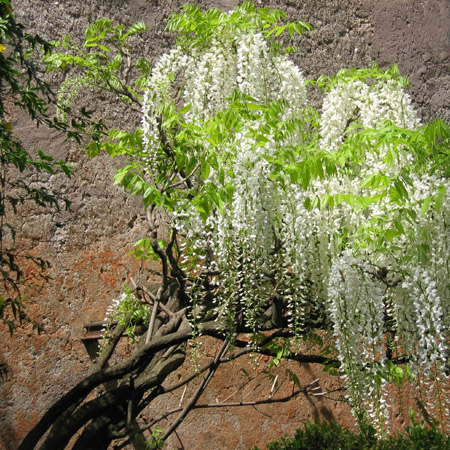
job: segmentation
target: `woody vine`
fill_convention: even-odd
[[[106,367],[120,336],[132,322],[130,312],[112,331],[89,376],[55,404],[23,441],[22,448],[33,448],[48,429],[52,428],[41,448],[62,448],[82,428],[74,448],[90,448],[94,435],[96,448],[106,448],[113,439],[133,439],[137,431],[146,432],[138,416],[156,397],[182,387],[190,378],[170,387],[164,380],[186,359],[185,343],[206,334],[224,342],[213,361],[199,371],[207,373],[194,395],[186,401],[157,439],[165,441],[192,408],[199,407],[198,400],[220,363],[253,352],[332,366],[344,378],[354,413],[361,423],[370,422],[381,434],[391,426],[389,385],[411,385],[427,418],[433,418],[448,429],[448,348],[450,307],[449,228],[450,211],[449,174],[450,126],[441,120],[422,125],[406,92],[407,83],[395,66],[383,71],[375,65],[367,69],[343,69],[335,77],[307,81],[289,56],[295,49],[282,47],[276,40],[281,34],[301,34],[312,28],[304,22],[287,22],[283,11],[256,7],[248,1],[228,13],[189,6],[172,16],[167,29],[179,36],[175,47],[152,64],[144,58],[133,61],[127,40],[146,28],[139,22],[127,30],[103,18],[88,28],[84,47],[78,48],[67,37],[62,50],[44,57],[50,71],[75,66],[80,73],[62,86],[59,102],[62,114],[72,114],[76,93],[88,86],[110,91],[120,101],[141,112],[141,127],[133,132],[96,126],[87,147],[91,157],[104,150],[112,157],[125,155],[129,163],[117,172],[116,183],[142,199],[150,232],[134,245],[136,257],[161,261],[161,285],[154,291],[136,282],[123,298],[144,308],[146,331],[137,344],[132,357]],[[299,354],[295,342],[307,336],[318,345],[316,355]],[[117,380],[116,388],[88,401],[86,396],[103,382]],[[308,105],[308,88],[323,91],[323,105],[319,111]],[[156,224],[162,210],[168,213],[169,233],[163,232]],[[320,347],[325,337],[333,342],[332,352]],[[297,386],[296,393],[310,394],[309,386]],[[130,67],[136,83],[128,83]]]

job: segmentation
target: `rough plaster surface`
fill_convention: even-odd
[[[29,208],[21,211],[17,221],[23,245],[53,263],[50,272],[52,279],[38,294],[32,293],[28,313],[43,324],[44,333],[38,336],[27,325],[11,337],[5,330],[1,330],[0,362],[6,362],[10,367],[9,380],[0,382],[0,449],[13,450],[24,435],[56,399],[85,375],[89,366],[89,359],[80,340],[83,323],[101,319],[111,299],[117,296],[128,275],[139,273],[139,263],[126,255],[132,243],[146,232],[138,200],[128,198],[121,189],[112,186],[112,177],[121,160],[112,162],[103,156],[91,160],[72,143],[66,142],[63,137],[42,128],[37,129],[22,115],[13,113],[12,124],[30,150],[42,149],[60,158],[65,158],[77,165],[73,179],[58,175],[31,180],[35,183],[44,183],[56,192],[63,193],[74,203],[70,211],[52,212]],[[413,99],[424,120],[440,116],[450,121],[450,2],[443,0],[353,0],[305,1],[274,0],[255,2],[260,5],[282,7],[292,20],[300,19],[314,24],[315,30],[296,40],[299,50],[295,58],[307,77],[314,78],[321,74],[332,74],[342,67],[367,66],[375,59],[383,68],[397,62],[402,73],[410,78]],[[300,398],[294,402],[255,409],[201,410],[193,412],[181,426],[177,435],[167,445],[167,449],[245,449],[256,444],[261,445],[285,432],[291,432],[308,418],[334,419],[347,425],[354,423],[345,405],[334,401]],[[13,6],[20,22],[47,39],[58,39],[69,33],[81,42],[85,27],[102,16],[127,24],[143,19],[149,27],[145,41],[136,43],[136,50],[156,58],[173,40],[164,30],[167,16],[186,2],[175,0],[164,1],[146,0],[73,1],[14,0]],[[224,368],[205,395],[205,401],[225,400],[244,379],[240,364]],[[108,106],[106,97],[88,98],[110,124],[123,119],[122,110]],[[311,365],[300,368],[301,381],[307,383],[320,376],[322,387],[333,387],[339,381],[325,377],[320,368]],[[234,0],[194,2],[203,6],[217,6],[227,10],[238,3]],[[166,405],[177,406],[179,399],[174,397],[162,400]],[[263,395],[269,388],[264,384],[253,393]],[[48,79],[57,86],[64,77],[52,76]],[[206,356],[214,351],[207,341],[204,347]],[[128,123],[136,123],[138,117],[127,117]],[[158,411],[150,410],[148,415],[156,415]]]

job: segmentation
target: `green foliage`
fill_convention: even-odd
[[[431,427],[427,425],[422,421],[416,419],[414,410],[410,410],[411,415],[412,425],[407,427],[407,434],[409,439],[413,445],[412,449],[417,450],[426,449],[437,450],[441,449],[446,450],[450,449],[450,435],[445,435],[439,431],[438,423],[434,422]]]
[[[287,31],[292,39],[295,34],[301,35],[306,31],[312,30],[312,25],[301,21],[283,23],[287,17],[286,13],[282,10],[270,8],[256,8],[255,4],[250,1],[246,1],[234,8],[234,12],[229,15],[217,8],[203,10],[199,7],[191,5],[185,5],[180,13],[174,13],[171,17],[167,29],[178,34],[178,44],[187,50],[202,49],[209,45],[213,36],[217,37],[235,35],[241,30],[250,31],[262,31],[265,37],[272,40]],[[281,47],[274,42],[273,49],[280,52]]]
[[[142,334],[142,330],[147,328],[150,319],[151,309],[142,301],[134,296],[128,286],[124,285],[121,298],[113,303],[113,307],[107,314],[108,323],[105,327],[105,340],[108,340],[109,334],[117,324],[124,326],[126,335],[129,337],[132,343],[136,342],[136,338],[138,334]],[[138,326],[141,330],[141,333],[137,333]]]
[[[159,427],[157,427],[152,430],[152,436],[153,440],[148,446],[149,449],[158,449],[163,448],[164,442],[161,438],[163,434],[163,429]]]
[[[132,159],[131,163],[119,170],[115,178],[115,183],[120,184],[133,195],[141,196],[146,207],[154,204],[172,212],[175,204],[182,208],[183,202],[193,204],[205,220],[214,209],[221,210],[234,194],[232,185],[224,182],[226,176],[220,151],[225,142],[240,128],[242,121],[250,116],[256,120],[260,119],[259,111],[264,110],[264,117],[270,117],[272,126],[280,133],[288,133],[299,124],[279,122],[284,106],[276,102],[269,105],[261,105],[253,98],[236,91],[229,109],[210,119],[202,128],[183,119],[190,108],[190,104],[179,109],[169,100],[159,107],[161,133],[171,138],[164,143],[164,159],[159,166],[156,180],[149,184],[149,176],[155,176],[146,172],[140,159],[145,156],[142,143],[142,129],[131,132],[120,130],[111,130],[106,134],[101,123],[96,125],[99,129],[91,131],[92,141],[87,145],[88,155],[95,156],[104,150],[111,156],[126,155]],[[152,64],[145,58],[139,58],[137,62],[130,66],[131,49],[128,41],[130,37],[145,30],[145,25],[139,21],[127,30],[104,18],[98,20],[86,29],[86,40],[82,47],[77,46],[69,36],[65,37],[62,43],[56,42],[52,45],[62,47],[63,52],[53,52],[43,57],[49,71],[63,70],[70,66],[77,66],[83,74],[69,79],[61,86],[58,103],[61,118],[65,120],[75,97],[81,88],[93,88],[108,91],[132,108],[142,106],[142,89],[146,88]],[[181,47],[189,46],[190,51],[208,45],[211,34],[230,36],[238,30],[263,29],[267,39],[272,40],[286,30],[291,35],[311,29],[310,25],[300,21],[280,24],[287,16],[283,11],[265,8],[257,8],[250,2],[244,2],[229,16],[216,9],[203,10],[192,5],[184,6],[182,12],[171,15],[167,29],[178,34]],[[211,170],[218,171],[220,185],[208,182],[199,189],[191,186],[189,190],[179,189],[178,183],[174,181],[174,173],[179,173],[183,179],[189,179],[200,173],[206,180]],[[202,162],[185,150],[198,144],[194,142],[205,137],[214,147],[208,155],[202,155]],[[135,75],[132,82],[125,82],[131,72]]]
[[[392,206],[390,218],[383,216],[375,217],[360,227],[354,241],[355,250],[363,252],[386,252],[386,243],[393,243],[396,238],[407,237],[410,242],[416,242],[415,253],[420,260],[425,260],[428,256],[428,248],[424,243],[428,238],[426,229],[415,228],[417,204],[410,195],[412,185],[411,174],[434,173],[448,174],[450,170],[449,150],[450,146],[450,126],[439,119],[433,122],[422,126],[416,130],[404,129],[388,121],[376,129],[363,128],[357,125],[350,126],[351,131],[342,146],[336,152],[328,152],[318,149],[315,139],[298,147],[281,149],[276,157],[265,158],[272,164],[271,178],[278,181],[283,185],[286,174],[292,183],[299,184],[306,190],[314,179],[323,179],[343,170],[349,174],[358,174],[366,163],[367,155],[380,153],[388,146],[385,162],[390,166],[406,155],[414,155],[413,163],[394,177],[375,170],[362,182],[361,187],[366,190],[367,195],[344,194],[324,194],[307,198],[304,205],[308,209],[332,209],[344,203],[361,213],[389,199]],[[436,193],[421,201],[420,215],[431,214],[433,210],[439,211],[447,189],[441,185]],[[389,70],[385,72],[374,68],[357,70],[345,71],[345,77],[356,80],[370,76],[374,79],[382,78],[393,79]]]
[[[274,356],[269,365],[269,369],[274,366],[278,366],[281,362],[292,354],[291,349],[291,344],[290,339],[286,338],[278,338],[271,341],[263,347],[264,350],[268,350]]]
[[[152,441],[147,441],[143,435],[139,434],[135,435],[134,442],[137,442],[147,450],[153,450],[162,449],[164,442],[161,438],[163,433],[163,429],[159,427],[155,427],[152,431],[151,435],[152,437]]]
[[[37,125],[43,124],[66,133],[80,142],[81,138],[77,132],[68,131],[66,125],[53,119],[48,112],[53,94],[49,86],[38,77],[32,58],[38,51],[46,53],[51,50],[51,45],[38,36],[33,36],[25,32],[23,26],[15,21],[9,0],[0,0],[0,183],[1,187],[0,198],[0,320],[13,331],[17,323],[26,318],[24,310],[25,290],[40,280],[47,280],[46,270],[49,263],[18,248],[16,241],[16,230],[10,215],[16,215],[20,206],[27,202],[31,202],[41,207],[60,208],[61,202],[68,208],[69,202],[58,197],[44,187],[33,187],[27,182],[26,174],[44,172],[51,174],[61,171],[70,177],[72,173],[72,167],[63,161],[59,161],[39,150],[36,156],[32,156],[17,137],[12,126],[7,120],[9,110],[5,107],[7,98],[17,107],[26,113]],[[31,262],[34,269],[25,272],[23,268]]]
[[[378,81],[394,80],[400,85],[405,87],[409,86],[409,80],[405,77],[401,76],[398,66],[394,64],[385,71],[381,70],[375,62],[368,68],[354,68],[350,69],[346,68],[340,69],[335,76],[329,77],[322,74],[316,81],[310,81],[311,84],[315,84],[324,91],[328,91],[338,83],[343,81],[346,82],[350,80],[360,80],[373,82]]]
[[[63,118],[67,118],[66,114],[70,108],[72,101],[81,88],[92,87],[112,92],[118,95],[120,101],[128,105],[134,102],[140,102],[141,98],[138,93],[146,82],[147,76],[151,68],[151,63],[142,57],[132,68],[140,75],[132,86],[124,82],[123,70],[130,71],[131,67],[125,68],[130,61],[131,51],[128,40],[133,36],[145,30],[147,26],[142,22],[137,22],[126,30],[123,25],[114,25],[109,19],[103,18],[98,20],[86,29],[85,42],[81,48],[73,42],[70,36],[66,36],[62,43],[56,41],[52,43],[54,48],[61,47],[65,52],[54,51],[44,56],[43,60],[47,66],[47,71],[55,71],[64,70],[69,67],[77,67],[83,71],[83,75],[68,79],[61,87],[59,95],[59,113]]]
[[[402,367],[395,365],[392,361],[388,361],[386,364],[385,370],[377,375],[389,381],[394,383],[400,389],[405,380],[413,381],[413,377],[408,366]]]
[[[334,423],[321,423],[317,421],[313,423],[309,422],[305,424],[303,429],[298,429],[292,439],[286,436],[277,441],[267,444],[267,450],[385,450],[450,450],[450,438],[441,433],[435,428],[428,429],[423,423],[415,423],[408,427],[406,434],[399,434],[377,439],[373,428],[367,427],[362,434],[356,434]],[[255,446],[253,450],[259,450]]]

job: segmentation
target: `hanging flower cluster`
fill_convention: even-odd
[[[385,290],[380,282],[370,274],[372,269],[365,260],[353,256],[350,251],[344,251],[340,258],[334,260],[330,275],[328,296],[330,301],[329,311],[338,350],[347,381],[354,398],[356,412],[360,413],[361,407],[367,410],[377,428],[381,430],[388,420],[387,408],[383,408],[388,404],[387,392],[376,380],[377,374],[384,369],[385,362],[385,342],[384,338],[385,326],[385,313],[384,294]]]
[[[382,120],[389,120],[401,127],[414,129],[418,127],[419,122],[411,104],[410,98],[398,85],[393,79],[371,85],[361,80],[349,80],[342,82],[338,82],[330,91],[324,100],[321,127],[321,146],[330,150],[335,150],[343,143],[349,123],[356,121],[365,128],[373,128],[378,126]]]
[[[167,110],[179,111],[177,130],[166,124],[169,135],[182,129],[186,145],[177,161],[193,160],[191,186],[199,192],[198,197],[181,196],[173,208],[175,228],[186,240],[184,261],[198,271],[215,272],[210,284],[215,285],[214,316],[231,330],[239,316],[252,331],[257,331],[274,297],[282,298],[290,326],[299,333],[306,328],[311,311],[321,311],[331,323],[342,369],[351,392],[380,429],[388,422],[386,386],[389,381],[386,352],[386,330],[393,336],[396,356],[407,355],[413,381],[438,382],[440,391],[428,397],[431,410],[449,412],[445,401],[434,403],[447,388],[446,357],[448,350],[450,301],[450,211],[449,180],[436,171],[431,175],[431,165],[419,164],[412,142],[420,123],[407,95],[395,76],[369,80],[359,77],[337,79],[324,97],[319,126],[307,121],[305,81],[299,68],[285,56],[272,52],[263,34],[252,30],[216,28],[208,47],[176,48],[161,58],[153,70],[143,108],[144,166],[155,174],[167,169],[167,148],[161,137],[161,118]],[[210,200],[207,210],[196,200],[202,196]]]

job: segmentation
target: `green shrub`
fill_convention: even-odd
[[[267,450],[382,450],[450,450],[450,438],[434,428],[429,429],[424,423],[415,422],[413,426],[408,427],[406,433],[400,433],[383,438],[377,439],[374,429],[368,425],[360,434],[354,433],[343,427],[334,423],[321,423],[317,421],[313,423],[306,423],[303,429],[298,429],[293,438],[285,436],[278,441],[272,442],[267,445]],[[260,450],[255,446],[253,450]]]

